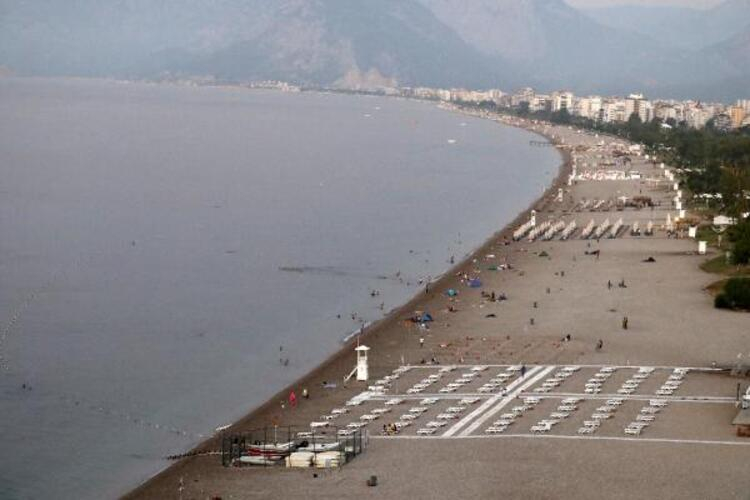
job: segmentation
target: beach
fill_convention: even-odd
[[[229,434],[275,425],[304,429],[331,410],[367,390],[369,382],[342,382],[355,365],[354,345],[358,342],[370,347],[370,381],[384,377],[402,366],[415,366],[389,393],[401,394],[433,360],[441,366],[474,367],[497,371],[511,365],[528,365],[538,377],[570,364],[592,372],[605,365],[623,372],[654,366],[665,373],[673,367],[705,368],[729,364],[746,348],[746,316],[714,309],[710,295],[703,289],[716,279],[698,268],[710,255],[698,255],[695,239],[668,236],[664,229],[666,217],[676,213],[670,202],[675,193],[662,167],[633,152],[629,168],[640,172],[640,178],[568,181],[574,165],[578,173],[611,170],[611,144],[625,142],[564,127],[504,118],[505,123],[531,130],[558,144],[564,157],[557,179],[538,201],[423,292],[366,331],[312,371],[223,432]],[[731,404],[672,404],[642,438],[623,438],[621,422],[604,428],[594,437],[577,436],[574,427],[542,437],[527,432],[534,419],[507,436],[490,437],[476,419],[476,429],[461,436],[417,436],[413,426],[395,436],[380,436],[381,420],[368,425],[371,438],[367,450],[342,468],[313,475],[310,470],[223,467],[217,455],[185,457],[129,494],[125,498],[349,498],[360,495],[390,498],[524,498],[599,497],[628,498],[652,495],[658,489],[662,498],[745,498],[750,484],[745,468],[750,442],[733,437]],[[576,221],[578,229],[569,240],[512,241],[513,232],[529,218],[533,209],[538,220]],[[687,381],[689,392],[714,398],[731,398],[737,381],[723,373],[698,373]],[[640,197],[651,197],[655,207],[596,210],[581,209],[581,201]],[[580,239],[580,230],[592,219],[598,227],[607,218],[613,224],[622,217],[623,228],[614,238]],[[425,330],[409,320],[418,311],[428,311],[434,319]],[[201,444],[195,452],[215,451],[220,448],[218,436]],[[652,236],[630,234],[635,224],[644,229],[651,220],[656,228]],[[364,481],[377,474],[379,486],[369,488]],[[467,287],[468,278],[481,280],[481,288]],[[293,407],[287,400],[292,390],[299,398]],[[310,399],[299,397],[306,388]]]

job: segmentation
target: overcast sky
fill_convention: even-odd
[[[631,4],[655,6],[677,6],[699,8],[707,8],[719,4],[723,0],[565,0],[571,5],[578,7],[603,7],[615,5],[622,5]]]

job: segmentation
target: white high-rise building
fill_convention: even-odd
[[[564,109],[570,112],[573,108],[574,94],[571,92],[564,91],[566,92],[555,92],[551,95],[552,111],[556,112],[560,111]]]

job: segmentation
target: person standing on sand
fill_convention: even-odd
[[[523,365],[521,367],[521,376],[522,378],[525,377],[526,371],[526,367],[527,366]]]
[[[423,348],[424,344],[424,338],[422,337],[421,336],[419,340],[420,346],[420,348]]]
[[[603,340],[601,339],[599,339],[596,345],[596,349],[597,351],[601,351],[603,347]]]

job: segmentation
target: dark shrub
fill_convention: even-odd
[[[746,278],[735,277],[729,279],[724,288],[724,291],[716,298],[715,305],[721,295],[725,297],[721,300],[726,302],[732,309],[750,309],[750,279]]]
[[[721,309],[727,309],[731,308],[731,305],[728,300],[725,294],[721,293],[715,297],[714,302],[715,307]]]

